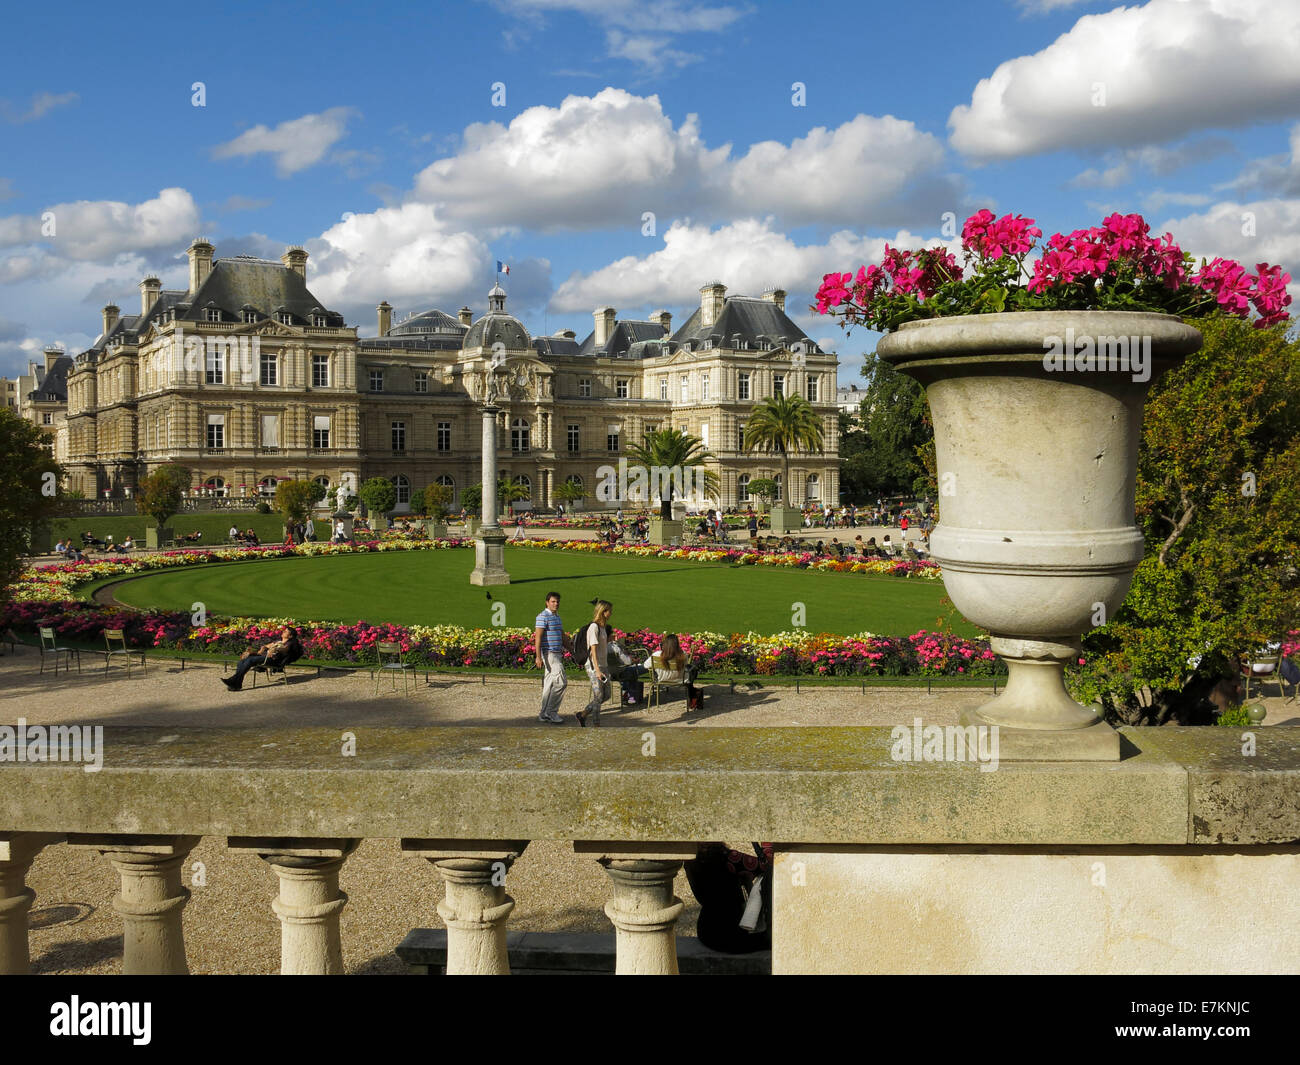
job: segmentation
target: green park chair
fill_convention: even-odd
[[[103,634],[105,641],[105,649],[102,653],[105,657],[105,675],[107,676],[112,661],[120,659],[126,666],[128,679],[130,677],[133,656],[139,655],[142,673],[147,673],[145,652],[140,649],[132,649],[127,646],[123,629],[106,629]]]
[[[377,663],[372,672],[375,694],[379,689],[380,677],[385,673],[389,674],[392,680],[392,690],[396,692],[396,677],[400,673],[403,678],[403,693],[408,694],[411,686],[416,682],[414,666],[405,662],[405,657],[399,642],[391,641],[381,641],[376,644]]]
[[[44,674],[47,659],[53,659],[55,676],[57,677],[60,660],[66,662],[65,670],[70,671],[71,662],[75,656],[79,674],[81,673],[80,650],[58,645],[53,627],[39,627],[41,662],[40,674]]]

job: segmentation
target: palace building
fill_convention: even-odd
[[[271,497],[280,479],[314,479],[331,490],[382,475],[398,487],[398,510],[407,510],[412,492],[434,482],[451,486],[457,507],[464,487],[481,482],[482,408],[494,369],[504,368],[505,387],[496,398],[499,474],[524,483],[532,507],[552,507],[559,484],[573,482],[585,491],[583,507],[602,508],[595,493],[600,467],[616,467],[626,448],[654,428],[677,427],[703,439],[721,484],[717,497],[696,504],[744,505],[751,479],[782,477],[779,456],[742,451],[741,435],[753,404],[780,392],[803,394],[822,416],[825,450],[790,456],[792,501],[838,502],[836,357],[818,347],[785,313],[785,292],[775,288],[760,297],[730,296],[721,282],[702,286],[699,306],[675,332],[666,310],[643,320],[620,319],[612,306],[596,309],[592,331],[581,342],[573,329],[535,337],[506,309],[507,295],[498,284],[489,292],[487,313],[426,311],[395,324],[387,301],[378,305],[378,336],[365,339],[337,313],[321,306],[308,287],[306,251],[290,247],[278,262],[246,256],[215,259],[213,245],[199,238],[189,248],[189,288],[164,291],[156,277],[142,280],[138,315],[105,306],[101,334],[87,350],[66,361],[66,466],[69,486],[92,498],[131,493],[140,478],[166,462],[189,466],[200,493],[229,497]]]

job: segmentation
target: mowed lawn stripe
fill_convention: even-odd
[[[304,620],[392,622],[400,624],[531,627],[549,589],[563,596],[561,612],[568,630],[590,618],[589,600],[598,597],[615,603],[614,623],[622,629],[772,633],[793,630],[801,603],[804,629],[841,634],[866,631],[897,636],[935,627],[940,615],[951,616],[956,632],[975,636],[977,631],[945,604],[942,582],[711,564],[544,550],[506,548],[512,584],[486,589],[468,585],[474,552],[461,549],[380,553],[195,566],[148,575],[113,587],[117,600],[135,607],[192,611],[199,602],[210,615],[295,618]]]

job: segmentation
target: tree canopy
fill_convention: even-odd
[[[164,528],[167,521],[179,511],[182,501],[192,482],[192,473],[190,469],[178,464],[165,464],[141,480],[137,489],[136,502],[137,513],[150,516],[158,529]]]
[[[383,477],[375,477],[367,480],[358,487],[358,495],[371,514],[386,514],[395,508],[397,501],[397,494],[396,487],[393,482]]]
[[[672,499],[684,485],[688,469],[698,489],[705,494],[715,493],[718,488],[718,476],[705,465],[716,457],[706,449],[700,437],[669,427],[647,433],[642,443],[627,448],[627,461],[629,469],[642,469],[648,478],[651,492],[659,491],[662,520],[672,520]]]
[[[282,480],[276,485],[275,508],[290,524],[306,523],[310,515],[312,507],[324,495],[321,486],[312,481],[294,480]]]
[[[868,381],[857,414],[857,431],[850,431],[842,416],[840,443],[841,467],[841,487],[847,497],[859,502],[870,502],[879,497],[912,494],[934,496],[926,471],[924,449],[933,449],[933,434],[923,387],[912,378],[901,373],[873,352],[867,355],[862,374]]]
[[[819,452],[823,449],[824,435],[820,417],[805,398],[797,394],[773,396],[756,405],[745,427],[743,446],[746,451],[759,450],[779,454],[783,465],[782,483],[787,503],[793,498],[789,475],[789,454],[796,451]]]
[[[4,591],[22,572],[24,558],[31,550],[31,536],[34,528],[47,525],[55,513],[60,467],[55,463],[48,441],[37,427],[6,407],[0,407],[0,454],[5,458],[0,464],[0,602],[5,595]]]

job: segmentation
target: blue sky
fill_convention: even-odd
[[[184,247],[202,233],[224,254],[278,255],[292,242],[309,249],[308,285],[366,335],[375,333],[375,303],[386,298],[401,315],[433,307],[484,310],[496,258],[511,263],[510,307],[535,334],[568,327],[585,336],[598,305],[635,318],[664,306],[683,322],[705,281],[722,280],[736,294],[784,286],[797,322],[842,357],[841,381],[853,381],[872,334],[846,336],[806,310],[821,274],[878,260],[885,242],[915,245],[940,240],[946,211],[960,219],[982,206],[1031,214],[1047,232],[1093,224],[1111,210],[1139,211],[1195,254],[1280,263],[1300,278],[1300,4],[1293,0],[1157,0],[1123,7],[1084,0],[983,0],[966,4],[693,3],[683,0],[485,0],[428,6],[231,4],[183,17],[78,3],[5,14],[9,50],[0,85],[0,374],[15,374],[50,341],[78,351],[95,337],[103,303],[137,311],[140,277],[157,272],[168,288],[184,288]]]

